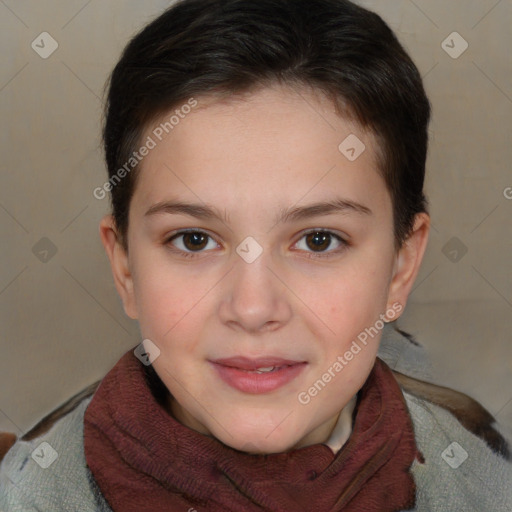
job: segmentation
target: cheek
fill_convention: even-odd
[[[348,355],[350,361],[344,371],[344,377],[345,383],[354,379],[359,382],[360,371],[364,372],[370,368],[377,350],[383,324],[380,315],[386,311],[386,306],[388,275],[380,268],[375,266],[373,271],[368,265],[345,273],[329,285],[328,293],[323,294],[317,294],[316,298],[319,309],[318,314],[329,328],[329,333],[325,339],[323,365],[334,363],[338,355],[342,356],[346,353],[352,351]]]
[[[335,279],[327,280],[328,292],[323,294],[318,293],[313,301],[321,303],[324,314],[328,315],[331,324],[341,326],[348,325],[358,326],[362,328],[367,327],[368,322],[373,323],[378,316],[385,311],[389,276],[381,268],[375,267],[353,268]]]
[[[151,339],[163,345],[167,345],[171,339],[176,338],[182,339],[186,333],[198,327],[197,315],[200,314],[201,299],[206,292],[207,287],[198,277],[186,276],[181,273],[153,260],[151,265],[137,265],[134,275],[134,289],[139,316],[138,320],[143,337]]]

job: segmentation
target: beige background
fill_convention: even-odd
[[[2,245],[0,275],[1,350],[0,367],[0,428],[21,434],[60,403],[106,373],[125,351],[140,341],[137,325],[124,316],[98,236],[98,221],[108,209],[108,200],[96,200],[91,192],[106,180],[100,147],[101,98],[104,82],[130,36],[170,4],[162,0],[1,0],[0,5],[0,111],[3,127],[0,138],[1,164],[0,225]],[[401,325],[425,345],[435,363],[438,381],[469,393],[482,402],[504,424],[512,427],[512,201],[512,169],[512,67],[511,50],[512,2],[508,0],[457,0],[398,0],[385,2],[365,0],[359,3],[379,12],[397,33],[424,75],[426,88],[434,108],[427,185],[434,225],[426,258]],[[30,46],[40,33],[47,32],[58,42],[58,50],[44,60]],[[441,44],[455,30],[470,46],[457,60],[447,55]],[[49,239],[58,252],[47,254],[48,262],[38,260],[50,246],[41,238]],[[447,44],[460,48],[458,40]]]

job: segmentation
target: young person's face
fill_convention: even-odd
[[[375,139],[337,115],[330,101],[311,92],[275,87],[256,92],[242,100],[217,102],[198,99],[199,107],[183,118],[161,142],[148,129],[147,134],[158,143],[142,161],[140,174],[130,208],[127,255],[116,240],[111,217],[103,219],[100,231],[113,265],[116,283],[128,315],[139,320],[142,336],[152,341],[162,352],[152,365],[172,395],[168,409],[182,423],[238,449],[273,453],[327,440],[341,410],[362,386],[374,364],[385,312],[391,320],[399,316],[417,272],[427,238],[428,216],[419,215],[410,241],[398,253],[394,247],[392,203],[384,181],[377,170]],[[351,133],[365,143],[367,149],[352,162],[338,148]],[[279,367],[271,373],[248,372],[241,362],[230,358],[246,358],[249,367]]]

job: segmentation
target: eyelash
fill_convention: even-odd
[[[319,259],[332,257],[338,254],[350,246],[349,242],[337,234],[325,229],[315,229],[304,232],[294,245],[296,244],[304,238],[311,234],[319,233],[331,235],[335,239],[342,245],[335,250],[320,252],[306,251],[307,256],[305,257],[312,259]],[[212,236],[205,232],[197,229],[192,229],[188,230],[183,230],[173,234],[164,241],[164,245],[168,246],[173,251],[178,253],[185,258],[193,259],[199,257],[203,251],[185,251],[171,247],[168,245],[175,239],[187,234],[198,234],[205,235],[210,239],[214,240]]]

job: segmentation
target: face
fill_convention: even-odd
[[[392,321],[403,308],[426,243],[426,218],[402,252],[394,249],[392,202],[376,164],[376,143],[373,137],[337,114],[331,102],[316,93],[277,86],[228,100],[198,99],[198,107],[182,118],[160,142],[153,131],[170,113],[148,130],[144,138],[151,136],[157,144],[142,161],[139,178],[130,207],[127,254],[119,244],[109,216],[102,221],[101,234],[110,257],[117,286],[128,315],[138,319],[142,335],[161,349],[153,366],[171,394],[168,411],[182,423],[239,450],[274,453],[327,440],[341,410],[360,389],[374,365],[384,314]],[[348,159],[338,147],[352,133],[367,147],[357,159]],[[365,333],[379,331],[363,341]]]

